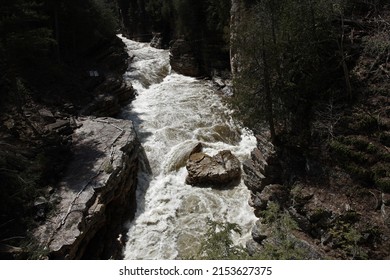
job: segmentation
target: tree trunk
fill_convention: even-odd
[[[345,32],[344,19],[342,14],[341,17],[341,38],[339,46],[341,58],[342,60],[342,66],[346,85],[347,97],[350,102],[352,99],[352,89],[350,81],[349,70],[347,65],[346,62],[344,51],[344,44]]]
[[[262,53],[263,59],[264,69],[263,73],[264,87],[266,95],[266,113],[267,123],[268,121],[271,137],[271,141],[274,142],[275,138],[275,128],[274,121],[273,106],[271,90],[270,79],[269,66],[268,68],[267,56],[265,48],[265,43],[263,38],[263,49]]]

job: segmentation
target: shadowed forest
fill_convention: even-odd
[[[258,136],[258,149],[263,155],[252,153],[252,164],[244,163],[244,171],[264,175],[260,181],[253,175],[246,177],[255,216],[262,221],[258,234],[251,233],[256,245],[243,248],[234,246],[228,233],[239,230],[235,225],[211,223],[201,251],[195,258],[217,259],[254,258],[281,259],[388,259],[390,255],[390,93],[390,4],[380,0],[166,0],[86,0],[1,0],[0,8],[0,257],[6,259],[39,259],[46,253],[35,241],[31,233],[57,205],[50,197],[72,156],[72,134],[77,127],[74,119],[80,116],[117,116],[122,106],[129,103],[136,95],[132,87],[124,82],[122,76],[131,62],[122,42],[116,35],[120,33],[135,41],[152,42],[156,48],[168,49],[190,60],[190,68],[185,71],[198,78],[207,79],[219,77],[232,82],[233,95],[223,97],[234,111],[234,116]],[[261,147],[271,144],[275,152],[265,155]],[[263,233],[264,225],[273,233]]]

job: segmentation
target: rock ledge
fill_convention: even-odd
[[[49,216],[46,222],[35,230],[34,235],[48,254],[48,258],[53,259],[109,258],[112,252],[119,251],[117,238],[123,230],[122,226],[123,222],[134,214],[136,202],[135,200],[136,180],[138,165],[138,153],[140,146],[131,121],[108,118],[85,118],[77,120],[77,128],[73,135],[73,159],[69,165],[67,170],[51,198],[56,205],[56,212]]]

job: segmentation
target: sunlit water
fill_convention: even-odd
[[[125,259],[176,259],[193,257],[196,251],[206,228],[207,219],[236,223],[242,227],[243,235],[234,238],[243,244],[249,237],[255,218],[248,204],[249,192],[242,182],[236,187],[223,190],[195,187],[185,184],[187,172],[185,166],[189,153],[197,143],[202,142],[206,153],[213,155],[224,149],[229,149],[242,161],[248,157],[257,142],[252,134],[238,125],[231,117],[232,113],[224,104],[210,81],[195,79],[170,72],[168,51],[151,48],[148,44],[131,41],[120,36],[126,45],[133,62],[124,76],[138,92],[138,97],[123,111],[123,117],[133,121],[150,165],[151,173],[142,167],[138,175],[139,181],[137,193],[137,210],[135,219],[128,225],[128,239],[125,249]]]

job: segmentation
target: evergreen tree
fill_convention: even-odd
[[[237,95],[236,100],[238,107],[245,111],[245,118],[249,125],[264,120],[268,123],[273,140],[278,132],[285,131],[299,135],[301,143],[310,142],[310,118],[313,104],[321,98],[323,92],[333,86],[334,80],[330,77],[340,76],[340,61],[336,54],[338,50],[337,39],[338,33],[334,26],[334,8],[333,1],[320,1],[316,2],[311,0],[298,1],[284,0],[280,1],[270,0],[264,0],[248,5],[246,13],[247,17],[243,19],[234,43],[239,50],[240,60],[247,63],[241,67],[236,80]],[[252,106],[254,99],[258,107]]]

